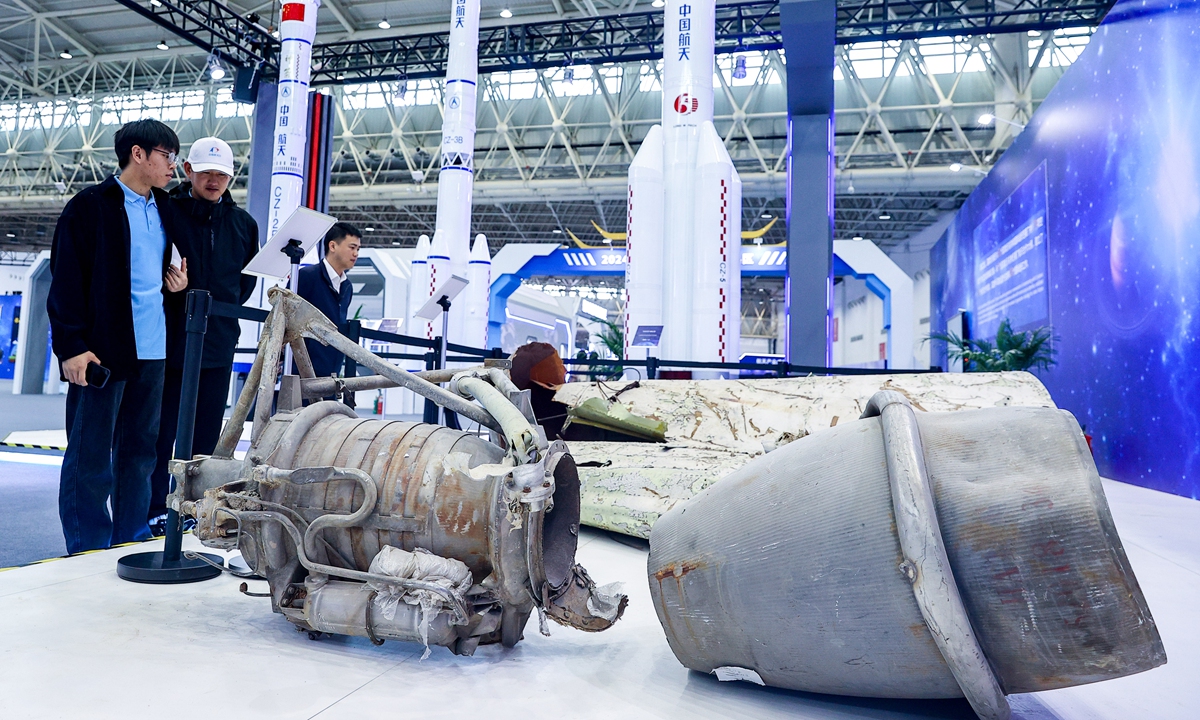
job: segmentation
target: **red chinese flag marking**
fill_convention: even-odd
[[[282,21],[304,21],[305,17],[305,6],[301,3],[284,3],[282,10]]]

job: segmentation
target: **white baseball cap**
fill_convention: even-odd
[[[221,139],[214,137],[206,137],[196,141],[191,145],[187,159],[193,172],[218,171],[230,176],[234,175],[233,153],[229,145]]]

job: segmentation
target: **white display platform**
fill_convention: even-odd
[[[645,552],[586,529],[581,533],[579,559],[599,583],[624,580],[631,602],[624,618],[610,631],[591,635],[552,624],[552,638],[541,637],[533,620],[517,648],[481,647],[474,657],[457,657],[440,647],[420,663],[421,646],[390,641],[378,649],[363,638],[328,638],[312,641],[270,610],[269,600],[239,595],[235,577],[182,586],[135,585],[116,578],[115,561],[122,554],[160,548],[157,542],[0,572],[0,718],[237,718],[338,719],[452,717],[536,719],[727,718],[877,719],[974,717],[964,701],[908,702],[820,696],[724,682],[685,670],[672,656],[652,607],[645,577]],[[1088,686],[1009,698],[1021,720],[1194,720],[1200,712],[1200,503],[1117,483],[1105,483],[1118,528],[1163,637],[1170,663],[1147,673]],[[188,535],[185,548],[199,544]]]

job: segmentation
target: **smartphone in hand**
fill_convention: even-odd
[[[96,363],[89,363],[85,372],[85,379],[88,385],[99,389],[105,387],[109,379],[111,374],[110,370]]]

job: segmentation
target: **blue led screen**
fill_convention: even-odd
[[[933,330],[939,331],[960,308],[968,311],[972,336],[990,337],[1005,316],[1019,329],[1050,324],[1056,336],[1058,366],[1038,374],[1058,405],[1072,412],[1093,438],[1094,454],[1102,475],[1195,498],[1200,492],[1200,2],[1124,0],[1115,6],[1077,62],[1068,70],[1009,149],[965,203],[931,254]],[[935,363],[945,364],[945,344],[934,343]]]
[[[972,330],[980,337],[994,337],[1001,321],[1007,317],[1015,330],[1023,330],[1044,325],[1048,322],[1048,298],[1046,282],[1046,214],[1045,167],[1043,163],[1007,198],[975,227],[972,233],[974,295],[976,308]]]

